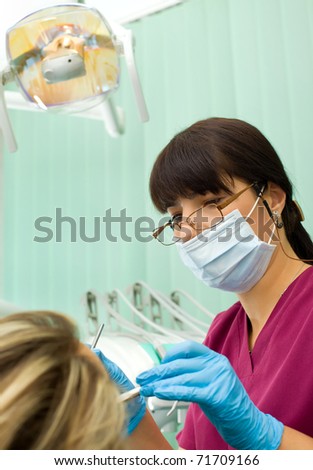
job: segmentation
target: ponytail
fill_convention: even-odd
[[[313,265],[313,243],[310,236],[301,223],[304,219],[302,212],[300,208],[296,202],[287,197],[286,204],[284,209],[282,213],[282,218],[284,223],[285,231],[288,240],[291,246],[296,254],[301,260],[305,261],[309,264]]]

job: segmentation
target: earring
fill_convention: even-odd
[[[278,211],[274,210],[275,211],[272,211],[273,220],[275,224],[278,229],[282,228],[284,225],[283,221],[281,219],[281,215]]]

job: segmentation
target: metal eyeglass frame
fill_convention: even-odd
[[[160,243],[165,246],[170,246],[178,242],[181,238],[178,238],[171,243],[164,243],[158,238],[161,233],[169,226],[174,230],[174,225],[177,225],[181,230],[181,226],[184,222],[191,226],[194,230],[201,233],[204,229],[197,229],[193,220],[192,221],[192,216],[197,212],[203,209],[207,204],[203,204],[202,206],[194,211],[184,220],[180,222],[173,223],[172,218],[167,222],[161,226],[157,228],[152,232],[152,236]],[[242,190],[226,199],[223,203],[219,204],[210,204],[215,206],[221,215],[221,219],[215,224],[210,227],[210,229],[214,228],[221,223],[224,219],[224,215],[222,210],[230,204],[246,191],[252,187],[256,187],[258,191],[258,196],[262,198],[262,191],[259,190],[258,186],[258,182],[254,182],[246,187],[242,189]]]

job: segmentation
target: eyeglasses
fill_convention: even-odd
[[[165,246],[169,246],[174,244],[183,238],[187,234],[186,230],[183,230],[183,224],[186,224],[190,226],[197,232],[201,232],[206,229],[212,229],[221,223],[224,219],[223,209],[225,208],[249,189],[256,186],[258,183],[254,182],[237,193],[231,196],[221,203],[217,203],[213,200],[207,201],[198,209],[194,211],[186,218],[184,218],[180,215],[175,215],[167,222],[163,225],[155,229],[152,234],[154,238]]]

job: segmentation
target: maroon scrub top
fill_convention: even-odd
[[[286,425],[312,437],[313,437],[313,265],[294,280],[280,298],[256,340],[253,351],[249,353],[247,316],[240,302],[235,303],[232,307],[216,316],[203,343],[217,352],[227,356],[251,399],[260,410],[273,416]],[[203,450],[222,450],[231,449],[196,404],[191,404],[188,410],[184,428],[177,436],[178,445],[184,449]]]

